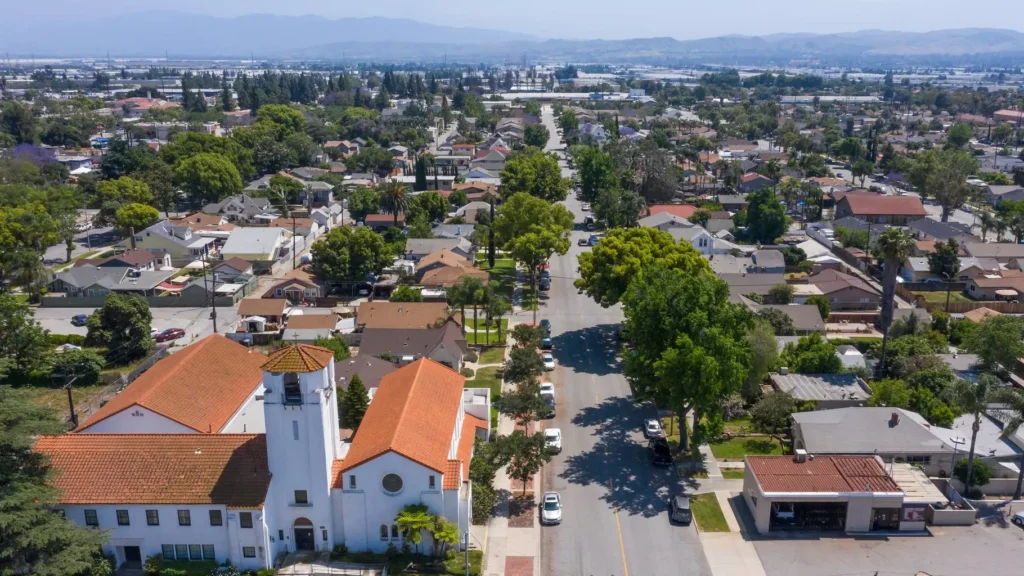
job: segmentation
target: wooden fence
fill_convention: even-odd
[[[962,314],[980,308],[987,308],[1005,314],[1024,314],[1024,304],[1001,301],[978,301],[974,302],[949,302],[948,313]],[[926,309],[929,313],[935,310],[946,310],[946,302],[928,302],[906,288],[906,284],[897,284],[896,289],[897,295],[913,303],[918,307]],[[958,285],[954,282],[953,289]]]

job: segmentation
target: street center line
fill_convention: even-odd
[[[618,509],[617,506],[614,510],[614,514],[620,547],[620,552],[622,557],[624,573],[624,576],[629,576],[628,568],[626,560],[623,539],[621,528],[618,516]]]

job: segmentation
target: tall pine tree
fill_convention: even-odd
[[[361,380],[360,376],[356,374],[352,378],[347,389],[343,395],[339,395],[341,402],[340,410],[341,414],[342,426],[351,429],[354,436],[365,415],[369,402],[368,392]]]

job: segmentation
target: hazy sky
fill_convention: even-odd
[[[408,18],[437,24],[490,28],[530,33],[549,38],[626,38],[664,36],[687,39],[729,34],[757,35],[784,32],[846,32],[867,29],[918,31],[974,27],[1024,29],[1024,0],[631,0],[518,0],[511,2],[489,2],[477,0],[217,0],[177,0],[171,3],[148,0],[105,0],[100,3],[64,0],[33,3],[20,0],[0,0],[0,13],[85,18],[121,12],[171,9],[220,16],[266,13],[289,15],[313,14],[331,18],[373,16]]]

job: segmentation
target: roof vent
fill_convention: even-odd
[[[807,457],[807,453],[805,449],[796,449],[794,453],[794,459],[793,457],[794,462],[798,463],[802,463],[806,461]]]
[[[784,376],[789,374],[788,367],[784,366],[779,368],[779,374]]]

